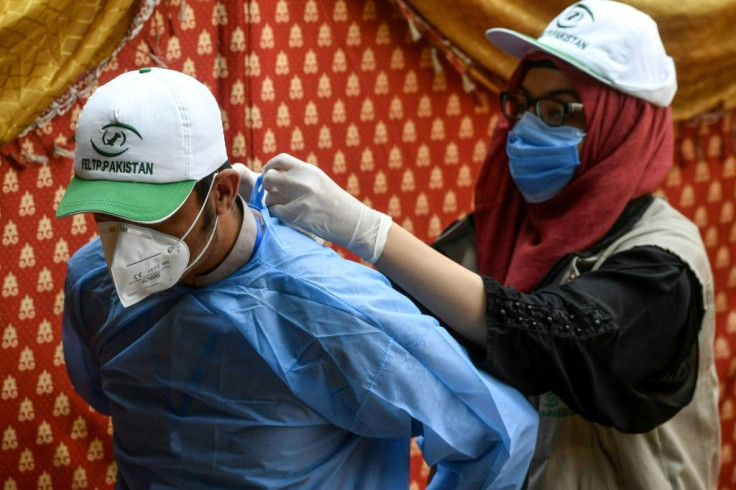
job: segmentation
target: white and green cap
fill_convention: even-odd
[[[227,159],[221,113],[216,100],[208,88],[191,76],[172,70],[156,68],[145,68],[122,74],[97,89],[84,106],[77,124],[73,177],[58,207],[56,216],[61,217],[84,212],[98,212],[141,223],[156,223],[166,219],[176,212],[190,194],[196,182],[218,169]]]
[[[666,53],[655,21],[648,15],[628,5],[611,0],[584,0],[570,6],[551,21],[537,39],[508,29],[498,28],[489,29],[486,33],[486,38],[501,49],[520,59],[532,51],[542,51],[569,63],[614,89],[660,106],[669,106],[677,89],[676,71],[673,60]]]

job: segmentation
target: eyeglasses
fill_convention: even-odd
[[[547,125],[553,127],[561,126],[565,124],[569,114],[583,110],[583,104],[578,102],[565,102],[549,98],[544,98],[532,99],[521,93],[501,92],[500,96],[502,113],[508,118],[515,121],[520,119],[522,116],[530,107],[534,107],[536,115]]]

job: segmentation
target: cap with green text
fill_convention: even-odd
[[[86,103],[78,119],[74,163],[74,175],[57,209],[56,216],[62,217],[85,212],[97,212],[140,223],[155,223],[163,221],[175,213],[188,197],[197,181],[217,170],[227,159],[221,113],[216,100],[208,88],[191,76],[172,70],[157,68],[144,68],[122,74],[97,89]]]
[[[537,39],[508,29],[498,28],[489,29],[485,35],[489,41],[510,54],[520,58],[533,51],[542,51],[565,61],[602,82],[620,91],[659,106],[669,106],[677,90],[676,70],[672,58],[667,55],[659,34],[656,22],[648,15],[626,4],[611,0],[584,0],[570,6],[551,21]]]

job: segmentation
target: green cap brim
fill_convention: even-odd
[[[147,223],[156,223],[166,219],[176,212],[190,194],[197,181],[191,180],[165,184],[93,180],[85,180],[74,175],[60,203],[56,213],[57,218],[65,217],[74,214],[90,212],[107,214],[134,222]]]

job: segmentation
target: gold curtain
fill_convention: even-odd
[[[0,146],[12,140],[32,123],[85,72],[93,69],[113,52],[125,35],[137,10],[139,0],[0,0]]]
[[[676,120],[682,120],[720,107],[729,108],[736,107],[736,0],[633,0],[625,2],[649,14],[657,23],[666,49],[676,64],[679,88],[673,103],[673,112]],[[536,37],[551,20],[568,5],[573,3],[569,0],[454,0],[396,0],[399,4],[404,3],[417,17],[429,25],[472,61],[467,67],[471,76],[496,92],[502,88],[516,65],[516,60],[485,41],[484,32],[491,27],[505,27]]]

